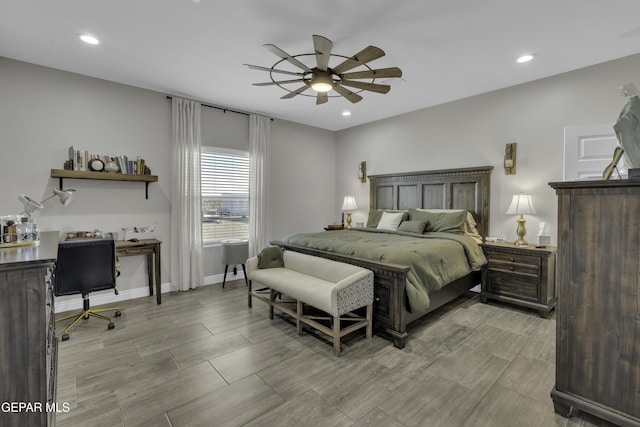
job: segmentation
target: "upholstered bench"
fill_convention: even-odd
[[[341,337],[361,328],[366,328],[366,338],[372,338],[372,321],[374,290],[373,273],[369,270],[356,266],[291,251],[282,251],[280,265],[259,269],[259,257],[253,257],[246,261],[249,279],[248,304],[251,308],[253,296],[269,304],[269,318],[273,319],[274,308],[293,317],[296,321],[298,335],[302,334],[302,322],[332,337],[334,353],[339,356]],[[305,304],[330,315],[325,317],[312,314],[305,314]],[[254,287],[269,288],[269,297],[262,296],[252,291]],[[296,301],[295,311],[287,307],[287,299]],[[357,315],[352,311],[365,307],[365,316]],[[276,293],[282,293],[286,298],[276,301]],[[342,323],[349,326],[341,328]]]

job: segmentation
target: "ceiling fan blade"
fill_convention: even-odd
[[[349,58],[344,61],[336,67],[333,68],[333,71],[338,74],[342,73],[356,67],[367,63],[373,60],[381,57],[385,55],[384,51],[377,47],[373,46],[368,46],[361,51]]]
[[[313,39],[317,63],[317,67],[319,70],[326,71],[329,63],[332,46],[332,41],[322,36],[317,35],[313,35]]]
[[[341,86],[337,84],[334,84],[333,89],[334,90],[347,99],[352,103],[356,103],[362,100],[363,98],[359,95],[353,92],[348,89]]]
[[[301,62],[282,50],[276,46],[272,44],[265,44],[264,47],[268,50],[281,58],[286,60],[297,67],[310,73],[311,69]]]
[[[381,93],[388,93],[390,89],[390,85],[385,85],[370,83],[355,81],[343,80],[339,83],[345,86],[353,87],[365,90]]]
[[[253,85],[257,86],[261,86],[278,85],[283,84],[298,83],[303,81],[303,79],[294,79],[292,80],[276,81],[260,83],[254,83]]]
[[[402,77],[402,72],[400,68],[396,67],[390,68],[376,69],[342,74],[341,77],[348,80],[353,79],[380,78]]]
[[[249,69],[258,70],[284,74],[290,75],[294,75],[303,76],[304,74],[305,73],[297,72],[293,72],[284,70],[274,69],[273,68],[257,66],[248,64],[243,64],[246,65]]]
[[[307,84],[305,84],[305,85],[299,88],[294,91],[290,92],[285,95],[280,98],[282,99],[287,99],[292,98],[305,91],[309,89],[311,87]]]
[[[318,105],[326,103],[328,101],[328,97],[327,92],[318,92],[317,94],[316,101],[316,105]]]

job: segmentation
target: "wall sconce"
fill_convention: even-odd
[[[359,164],[358,169],[358,178],[362,184],[366,182],[366,161],[363,161]]]
[[[516,175],[516,149],[517,143],[507,143],[506,146],[504,158],[504,167],[506,175]]]

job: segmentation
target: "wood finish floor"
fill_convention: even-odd
[[[232,281],[224,288],[215,284],[186,292],[164,294],[160,306],[150,297],[121,302],[122,317],[115,319],[116,328],[108,332],[105,322],[92,318],[71,330],[71,340],[59,343],[57,402],[69,402],[70,412],[57,414],[57,426],[368,426],[475,426],[610,426],[606,422],[582,413],[568,420],[555,414],[549,394],[554,383],[555,320],[538,318],[536,312],[505,305],[480,303],[477,297],[459,298],[411,330],[407,348],[400,350],[378,336],[368,341],[361,335],[343,344],[343,354],[336,359],[329,341],[308,332],[298,337],[294,326],[278,317],[269,322],[267,305],[255,300],[253,309],[247,308],[245,281]],[[64,327],[58,323],[58,335]]]

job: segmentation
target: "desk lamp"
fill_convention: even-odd
[[[513,196],[511,203],[506,213],[509,214],[519,214],[517,232],[519,239],[515,242],[516,246],[527,246],[528,244],[524,239],[526,232],[524,214],[536,214],[535,208],[533,207],[531,195],[521,193]]]
[[[43,203],[55,197],[59,197],[60,201],[64,206],[68,206],[72,202],[75,190],[76,189],[63,190],[54,188],[53,191],[54,194],[40,202],[38,202],[34,199],[26,195],[22,194],[17,198],[23,203],[25,210],[21,214],[26,213],[29,217],[35,212],[43,209],[44,207]]]

